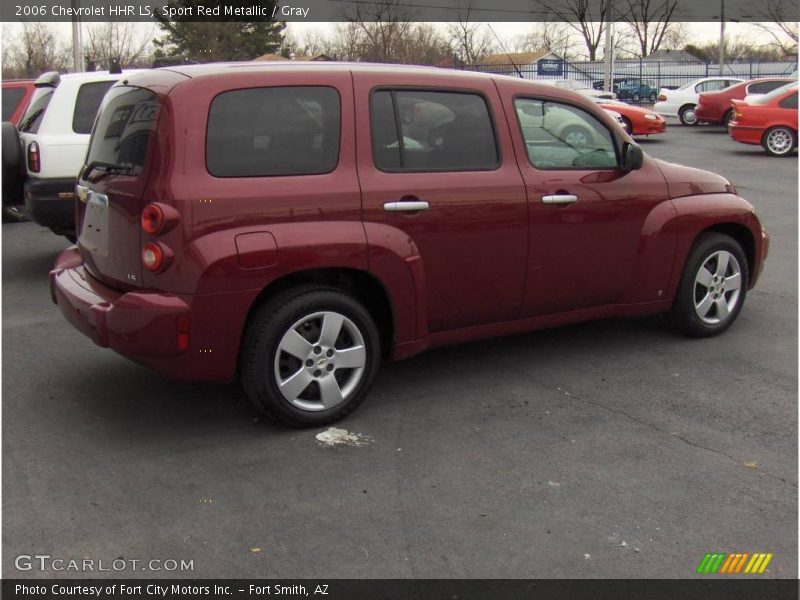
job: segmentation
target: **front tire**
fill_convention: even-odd
[[[706,233],[699,237],[687,260],[678,290],[671,311],[672,320],[676,327],[688,336],[701,338],[718,335],[727,329],[736,319],[745,301],[749,279],[748,265],[745,254],[738,242],[729,236],[718,233]]]
[[[240,381],[249,398],[262,413],[295,427],[311,427],[324,425],[341,419],[357,408],[364,399],[377,371],[380,361],[380,345],[377,327],[367,310],[351,296],[335,288],[311,285],[295,288],[278,295],[258,308],[249,320],[242,345],[240,360]]]
[[[681,108],[678,115],[680,123],[684,126],[694,126],[698,125],[698,122],[695,110],[696,110],[695,105],[688,105]]]
[[[797,136],[795,132],[787,127],[773,127],[766,131],[762,139],[762,145],[768,154],[781,157],[790,155],[792,151],[797,145]]]

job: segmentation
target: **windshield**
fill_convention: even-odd
[[[120,86],[111,89],[106,96],[93,132],[86,162],[89,172],[96,169],[117,174],[136,176],[141,172],[144,166],[151,134],[156,128],[159,112],[159,105],[155,94],[148,89],[126,86]]]
[[[29,107],[20,123],[19,130],[22,132],[33,133],[37,132],[44,116],[47,107],[52,97],[55,88],[49,87],[37,88],[33,96]]]
[[[753,105],[764,105],[769,103],[777,97],[792,89],[796,89],[798,86],[798,82],[790,82],[790,83],[775,89],[765,94],[752,99],[748,101],[748,104]]]

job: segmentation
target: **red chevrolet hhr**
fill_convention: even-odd
[[[762,269],[769,243],[753,208],[719,175],[649,158],[602,108],[577,93],[520,79],[430,68],[292,62],[285,64],[215,64],[152,70],[117,83],[105,97],[79,179],[77,217],[78,244],[64,251],[51,274],[52,297],[71,324],[97,342],[173,378],[218,382],[239,379],[257,408],[287,423],[302,426],[326,424],[352,412],[365,397],[382,359],[402,359],[432,347],[593,319],[669,312],[675,324],[691,336],[712,336],[732,325]]]

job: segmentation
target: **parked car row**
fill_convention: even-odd
[[[675,90],[662,89],[653,110],[662,115],[677,117],[682,125],[693,126],[703,123],[727,126],[733,139],[743,143],[762,145],[767,152],[774,156],[788,156],[798,147],[797,77],[766,77],[744,81],[736,78],[711,77],[695,81]]]
[[[93,123],[105,94],[114,83],[136,71],[113,73],[97,71],[63,75],[56,72],[45,73],[29,86],[29,104],[15,126],[10,122],[3,124],[3,172],[4,178],[3,205],[14,204],[24,198],[25,211],[32,220],[75,242],[74,215],[75,185],[79,169],[85,156]]]

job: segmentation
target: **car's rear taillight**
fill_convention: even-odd
[[[172,229],[179,221],[180,215],[176,209],[168,205],[156,202],[147,205],[142,211],[140,221],[142,230],[149,235],[156,236],[161,235]]]
[[[660,94],[657,99],[658,101],[662,102],[667,100],[667,96],[664,94]]]
[[[38,143],[34,141],[29,144],[27,154],[27,159],[28,171],[36,173],[40,172],[41,166],[41,160]]]
[[[144,232],[153,235],[158,235],[163,229],[165,221],[162,209],[156,204],[150,204],[143,209],[141,216],[141,226]]]
[[[145,268],[154,273],[162,271],[168,264],[171,253],[163,244],[150,242],[144,245],[141,255],[142,262]]]

